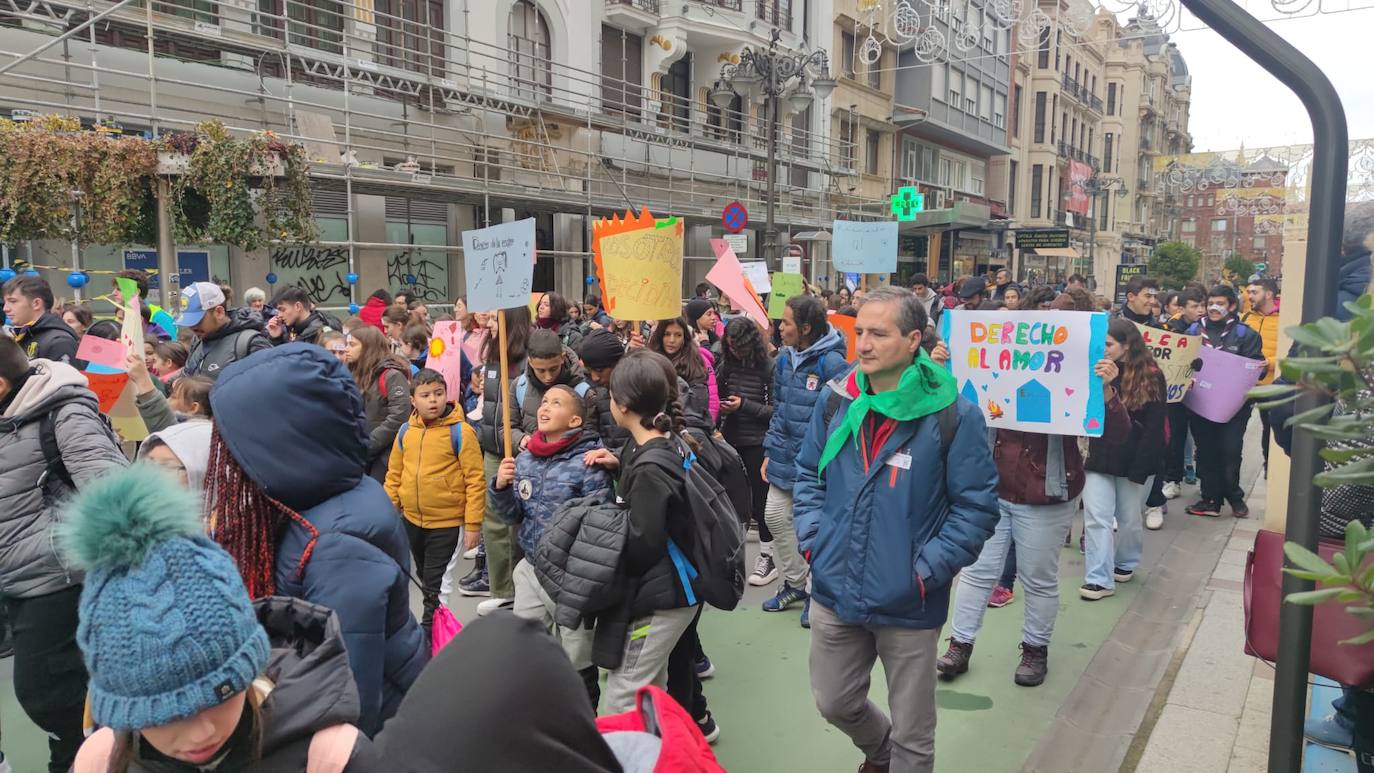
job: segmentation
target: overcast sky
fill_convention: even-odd
[[[1193,78],[1190,127],[1196,151],[1237,149],[1243,142],[1247,148],[1312,142],[1311,125],[1305,110],[1293,93],[1210,29],[1191,29],[1202,25],[1189,16],[1172,36],[1186,60]],[[1374,138],[1374,6],[1355,0],[1350,4],[1370,6],[1361,10],[1274,21],[1268,25],[1314,61],[1332,81],[1344,104],[1350,139]],[[1276,17],[1269,0],[1249,0],[1248,4],[1260,18]]]

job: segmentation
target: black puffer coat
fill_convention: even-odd
[[[1136,484],[1143,484],[1149,477],[1162,471],[1166,445],[1166,424],[1169,405],[1161,398],[1129,412],[1131,423],[1129,435],[1115,442],[1105,436],[1090,439],[1088,457],[1084,464],[1085,471],[1127,478]],[[1161,372],[1156,369],[1154,374],[1160,395],[1167,395],[1167,385]],[[1114,385],[1119,393],[1120,377]]]
[[[723,404],[729,397],[741,397],[741,406],[736,412],[726,414],[722,409],[721,428],[725,440],[737,449],[762,446],[773,415],[772,379],[773,363],[771,359],[754,369],[732,362],[732,358],[727,357],[722,360],[717,372],[719,396]]]
[[[481,422],[478,428],[479,443],[484,453],[504,456],[504,427],[502,421],[500,365],[492,362],[483,364],[484,385],[483,389]],[[523,413],[512,391],[510,413],[512,449],[516,454],[526,433],[523,429]],[[509,365],[508,374],[512,382],[527,369],[527,360],[523,359]]]

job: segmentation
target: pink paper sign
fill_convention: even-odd
[[[711,239],[710,243],[717,257],[717,262],[706,275],[706,279],[713,284],[740,309],[765,328],[770,324],[768,316],[759,298],[745,276],[740,263],[731,246],[724,239]]]
[[[81,338],[76,355],[77,359],[117,371],[125,371],[125,347],[121,341],[114,341],[90,335],[85,335]]]
[[[456,321],[441,321],[435,323],[429,347],[429,352],[425,367],[436,370],[444,375],[448,400],[457,403],[461,398],[463,385],[461,373],[462,365],[462,331],[460,323]]]
[[[1261,378],[1266,364],[1264,360],[1254,360],[1205,346],[1196,352],[1202,366],[1193,375],[1193,383],[1183,400],[1183,404],[1196,414],[1210,421],[1224,423],[1232,419],[1245,403],[1247,394]]]

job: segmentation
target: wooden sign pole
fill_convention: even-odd
[[[508,347],[505,310],[499,310],[498,315],[499,371],[500,377],[500,399],[502,410],[502,417],[504,452],[505,459],[514,457],[511,431],[510,390],[509,368],[507,352]]]

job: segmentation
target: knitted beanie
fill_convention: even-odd
[[[249,687],[267,664],[269,645],[232,558],[202,532],[198,498],[168,473],[153,465],[140,463],[91,483],[70,503],[57,534],[68,559],[88,570],[80,600],[77,639],[90,675],[89,694],[94,721],[119,732],[168,724],[216,706]]]
[[[685,309],[685,316],[693,329],[695,329],[699,318],[714,306],[714,305],[709,299],[695,298],[687,303]]]
[[[587,368],[597,369],[615,366],[625,353],[625,348],[616,335],[608,330],[594,330],[582,340],[578,350],[578,354]]]

